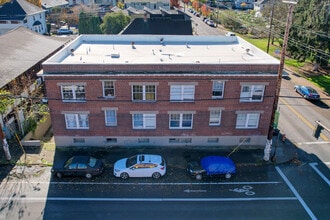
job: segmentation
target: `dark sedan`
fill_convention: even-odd
[[[84,176],[87,178],[91,178],[94,176],[100,175],[103,171],[103,165],[102,161],[93,157],[89,156],[74,156],[66,160],[60,161],[54,165],[51,171],[53,174],[59,178],[61,178],[64,176]]]
[[[208,156],[203,158],[199,161],[190,161],[187,166],[187,171],[191,177],[201,181],[202,178],[209,177],[224,176],[226,179],[231,178],[232,175],[236,173],[236,167],[234,163],[230,158],[221,156]]]
[[[319,100],[320,98],[320,96],[317,91],[313,88],[308,86],[296,85],[294,88],[296,92],[300,94],[300,95],[306,99],[311,100]]]

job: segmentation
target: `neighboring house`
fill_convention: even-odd
[[[42,8],[46,10],[48,12],[52,12],[52,9],[55,8],[64,8],[69,7],[69,5],[68,1],[64,0],[42,0]]]
[[[10,2],[8,2],[0,6],[0,34],[3,34],[18,27],[22,26],[40,34],[44,34],[47,33],[46,18],[46,14],[45,16],[46,11],[30,3],[25,0],[13,0]]]
[[[279,61],[251,44],[238,37],[215,36],[141,35],[81,35],[56,54],[43,63],[43,77],[45,82],[51,115],[53,131],[57,147],[80,146],[169,146],[205,146],[234,146],[243,145],[264,147],[269,129],[276,89]]]
[[[44,61],[57,51],[64,46],[64,45],[69,39],[49,37],[38,34],[24,27],[20,27],[0,36],[0,84],[0,89],[10,91],[12,94],[20,96],[20,95],[25,96],[29,92],[26,90],[34,90],[38,72],[41,71],[43,61]],[[24,115],[23,111],[19,111],[9,108],[7,112],[3,115],[0,115],[0,122],[2,125],[7,138],[11,137],[13,133],[23,134]],[[20,100],[16,100],[16,105],[20,104]],[[37,83],[41,83],[40,79]]]
[[[254,4],[255,0],[235,0],[235,3],[233,7],[235,9],[239,9],[243,10],[250,9],[254,9]]]
[[[267,0],[259,0],[255,2],[254,5],[254,10],[257,12],[261,12],[265,6],[273,3],[273,1]]]
[[[81,4],[88,5],[92,5],[94,4],[94,0],[68,0],[69,6],[79,5]]]
[[[159,0],[155,1],[145,0],[126,0],[124,1],[125,5],[125,9],[132,7],[138,10],[142,10],[146,7],[152,10],[156,10],[157,9],[162,8],[166,10],[170,10],[170,0]]]

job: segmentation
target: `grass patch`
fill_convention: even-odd
[[[319,75],[311,76],[307,77],[307,79],[314,83],[315,84],[316,84],[321,88],[327,93],[330,94],[330,76],[326,75],[325,75],[321,74],[323,75]]]

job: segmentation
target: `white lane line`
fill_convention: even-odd
[[[316,166],[319,164],[317,163],[309,163],[309,164],[317,173],[328,185],[329,186],[330,186],[330,182],[328,178],[325,176],[323,174]]]
[[[143,186],[144,185],[148,186],[153,185],[157,186],[162,185],[160,186],[165,186],[170,185],[168,186],[191,185],[239,185],[243,184],[244,185],[249,184],[254,185],[261,184],[259,185],[266,184],[279,184],[283,182],[272,181],[268,182],[208,182],[210,183],[204,182],[191,182],[179,183],[181,182],[173,183],[174,182],[166,183],[142,183],[136,182],[138,183],[130,182],[23,182],[13,181],[9,181],[5,183],[8,184],[15,184],[19,183],[28,184],[37,184],[64,185],[139,185]]]
[[[330,141],[321,141],[317,142],[301,142],[295,143],[298,145],[314,145],[329,144],[330,142]]]
[[[128,202],[135,201],[152,202],[175,201],[180,202],[184,201],[185,202],[194,202],[198,201],[198,202],[202,201],[207,202],[215,202],[238,201],[278,201],[297,200],[297,198],[295,197],[268,197],[240,198],[88,198],[66,197],[50,197],[46,198],[36,197],[26,198],[28,197],[19,198],[15,198],[10,197],[6,198],[2,198],[2,199],[11,200],[40,201],[77,201],[81,202],[83,201],[116,202],[123,202],[121,201]]]
[[[315,220],[317,219],[316,216],[315,216],[307,205],[297,191],[285,175],[277,165],[276,167],[275,167],[277,171],[286,183],[290,189],[294,194],[298,200],[304,208],[308,214],[311,218],[311,219]]]

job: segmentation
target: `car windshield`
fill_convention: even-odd
[[[96,158],[90,157],[88,165],[91,167],[95,167],[97,160]]]
[[[311,88],[308,88],[309,92],[312,93],[317,93],[315,89]]]
[[[133,156],[133,157],[128,158],[126,162],[126,167],[130,167],[136,164],[137,162],[137,156]]]

